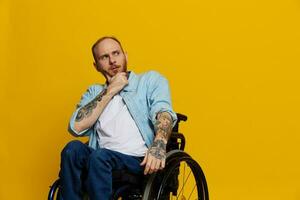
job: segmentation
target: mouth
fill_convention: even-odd
[[[115,65],[110,68],[113,72],[114,71],[121,67],[120,65]]]
[[[112,66],[110,69],[111,73],[114,75],[118,73],[120,68],[120,66]]]

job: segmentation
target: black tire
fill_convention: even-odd
[[[58,198],[60,194],[59,192],[60,182],[60,180],[58,179],[52,184],[54,185],[50,186],[50,190],[48,194],[48,200],[56,200],[60,198]]]
[[[166,164],[166,168],[162,171],[152,175],[149,179],[146,185],[143,196],[142,200],[166,200],[171,198],[174,194],[176,195],[175,199],[209,200],[208,190],[206,180],[203,172],[201,168],[198,163],[194,160],[186,153],[180,150],[173,150],[167,154]],[[186,195],[182,193],[184,193],[184,189],[189,190],[189,188],[183,188],[189,179],[192,174],[195,181],[189,181],[194,185],[192,191]],[[186,165],[190,170],[188,177],[185,180],[185,169]],[[182,176],[184,181],[181,182]]]

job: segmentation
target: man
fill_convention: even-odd
[[[105,77],[106,82],[103,86],[99,84],[90,86],[82,98],[71,118],[69,126],[69,131],[76,136],[89,136],[89,144],[85,145],[79,141],[73,141],[67,144],[63,150],[61,156],[61,172],[60,170],[62,200],[73,200],[82,199],[82,188],[86,189],[91,200],[107,200],[111,198],[112,192],[112,171],[117,170],[124,169],[137,174],[141,173],[150,174],[165,167],[166,149],[167,141],[172,129],[176,122],[176,115],[172,110],[168,83],[166,79],[158,73],[153,71],[138,75],[131,71],[127,71],[127,55],[124,51],[119,41],[113,37],[102,37],[92,47],[95,68]]]

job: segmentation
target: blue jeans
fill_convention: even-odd
[[[143,173],[143,167],[139,166],[143,158],[126,155],[115,151],[104,149],[99,149],[95,150],[91,148],[79,141],[74,140],[68,143],[63,150],[61,154],[61,169],[59,174],[61,181],[61,196],[63,200],[82,200],[84,191],[88,193],[90,200],[107,200],[111,199],[112,193],[112,171],[117,170],[127,170],[133,173],[139,174]]]

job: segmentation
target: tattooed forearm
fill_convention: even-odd
[[[166,157],[166,147],[167,141],[172,130],[172,119],[169,113],[165,112],[162,112],[157,115],[157,121],[155,125],[155,129],[156,135],[153,143],[150,149],[149,150],[149,154],[150,154],[157,159],[162,160],[164,160]]]
[[[95,108],[97,107],[97,103],[102,100],[102,98],[106,93],[106,89],[105,89],[90,102],[79,110],[77,115],[75,121],[78,122],[84,119],[85,118],[90,116]]]
[[[158,139],[154,141],[149,151],[149,155],[150,154],[154,157],[161,160],[166,158],[166,146],[165,142],[161,139]]]
[[[169,113],[165,112],[162,112],[158,114],[157,119],[155,126],[155,130],[156,134],[157,135],[167,140],[170,134],[171,134],[172,128],[172,119]]]

